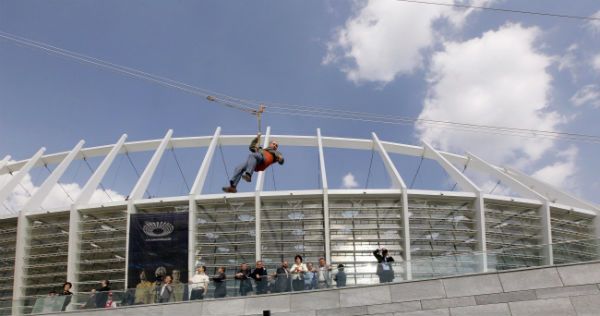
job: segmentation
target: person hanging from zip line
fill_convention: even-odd
[[[284,162],[284,159],[282,154],[278,151],[278,144],[276,140],[271,141],[267,148],[263,148],[259,145],[261,134],[260,131],[252,141],[249,147],[250,153],[246,162],[239,165],[235,170],[230,181],[230,186],[221,188],[223,191],[229,193],[237,193],[237,186],[241,178],[248,182],[251,182],[252,176],[255,171],[263,171],[271,165],[276,162],[283,166]]]

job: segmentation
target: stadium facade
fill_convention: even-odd
[[[275,137],[284,149],[293,146],[318,148],[321,188],[287,191],[264,191],[264,172],[257,173],[255,191],[235,194],[201,194],[215,153],[219,146],[246,146],[254,135],[222,135],[219,127],[212,136],[174,138],[170,129],[163,139],[127,142],[124,134],[115,144],[85,149],[83,140],[68,152],[45,155],[43,148],[28,160],[12,161],[7,157],[0,162],[0,175],[13,175],[0,189],[0,200],[4,201],[33,167],[56,163],[55,169],[15,215],[7,215],[0,220],[0,296],[3,314],[28,312],[35,297],[57,289],[67,280],[73,283],[75,292],[89,292],[102,278],[111,280],[114,290],[124,290],[132,286],[140,267],[132,266],[132,237],[130,233],[134,216],[176,214],[187,218],[187,248],[179,250],[186,254],[183,282],[198,263],[209,267],[226,266],[230,276],[242,261],[251,263],[260,258],[271,268],[283,260],[300,253],[309,261],[316,262],[319,257],[325,257],[330,264],[345,264],[349,284],[369,284],[377,282],[372,250],[384,246],[396,260],[407,263],[395,272],[400,280],[444,274],[444,269],[464,269],[465,273],[591,260],[597,256],[597,246],[583,242],[566,249],[549,245],[576,240],[593,240],[599,237],[598,206],[573,196],[516,170],[495,166],[472,154],[460,155],[438,151],[428,144],[414,146],[379,140],[375,132],[370,139],[324,137],[318,129],[315,136],[272,135],[267,128],[264,143]],[[329,189],[323,148],[339,148],[377,152],[393,183],[391,189]],[[189,195],[145,199],[144,195],[162,157],[168,148],[190,148],[206,147],[206,155],[198,159],[198,170]],[[154,152],[126,201],[90,204],[90,199],[117,156],[134,152]],[[393,155],[423,157],[439,164],[456,184],[457,190],[448,191],[407,189],[406,176],[400,174],[392,159]],[[69,208],[42,210],[41,205],[73,160],[100,156],[102,161]],[[515,194],[503,195],[487,194],[459,169],[466,166],[501,181]],[[433,266],[427,259],[458,253],[479,254],[459,264]],[[150,228],[159,237],[174,228],[155,220]],[[232,282],[228,291],[237,292]],[[495,253],[493,264],[488,253]]]

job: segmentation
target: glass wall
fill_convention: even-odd
[[[598,246],[595,240],[593,216],[555,208],[551,208],[551,217],[552,239],[553,243],[558,245],[553,247],[554,263],[557,264],[600,259],[597,254],[598,252]],[[569,241],[569,247],[564,247],[559,244]]]
[[[497,262],[489,262],[489,265],[496,269],[501,270],[532,266],[540,266],[543,262],[543,257],[542,248],[528,246],[541,245],[541,234],[542,230],[539,212],[540,206],[515,203],[514,202],[486,201],[485,206],[486,226],[487,248],[488,252],[498,254],[494,257]]]
[[[123,291],[125,287],[126,230],[127,220],[127,213],[126,209],[118,208],[113,209],[98,209],[81,211],[79,226],[80,244],[80,256],[77,262],[79,267],[78,272],[79,283],[78,284],[78,292],[87,292],[99,287],[99,281],[105,279],[110,280],[112,289],[118,291]]]
[[[355,284],[372,284],[379,283],[377,276],[373,274],[377,267],[377,261],[373,255],[373,251],[381,247],[388,249],[389,253],[396,262],[402,262],[402,254],[404,250],[402,244],[402,223],[401,216],[402,204],[400,199],[385,198],[379,199],[361,199],[351,198],[345,199],[337,198],[330,198],[329,208],[330,216],[331,246],[332,265],[344,264],[348,285]],[[400,280],[404,271],[396,271],[396,281]]]
[[[24,289],[25,294],[28,298],[39,295],[47,295],[52,291],[58,292],[67,278],[68,239],[69,233],[69,211],[55,213],[35,215],[29,216],[29,228],[26,234],[25,261],[25,272]],[[34,300],[27,299],[24,303],[26,313],[32,305],[33,307]]]
[[[15,255],[17,218],[10,218],[1,220],[0,221],[0,315],[11,315],[14,278],[14,273]]]
[[[431,262],[422,259],[476,251],[476,241],[477,229],[475,225],[475,220],[474,200],[446,197],[435,198],[427,197],[425,198],[409,198],[409,212],[411,247],[411,260],[416,261],[412,266],[412,274],[414,278],[419,278],[435,276],[456,274],[457,272],[470,273],[478,270],[478,262],[471,257],[454,256],[451,260],[461,260],[465,262],[449,262],[442,260]]]
[[[311,262],[316,266],[319,258],[325,257],[323,203],[321,199],[276,199],[262,198],[261,216],[262,258],[269,269],[274,272],[283,260],[288,260],[290,267],[293,263],[295,255],[301,255],[305,263]]]
[[[255,205],[254,198],[245,200],[206,202],[199,203],[197,207],[197,228],[196,265],[206,265],[208,275],[214,275],[218,267],[222,266],[226,268],[228,296],[237,295],[238,287],[234,275],[241,263],[248,262],[253,268],[255,259]],[[212,283],[207,297],[212,297]]]

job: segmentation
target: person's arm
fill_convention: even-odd
[[[284,159],[283,155],[278,151],[277,150],[275,156],[277,160],[277,162],[281,165],[283,165],[285,160]]]
[[[380,250],[378,249],[376,249],[373,253],[373,254],[378,261],[378,262],[382,262],[383,258],[380,254]]]
[[[261,138],[261,133],[258,133],[257,135],[252,141],[249,147],[249,150],[252,152],[256,152],[259,148],[260,136]]]

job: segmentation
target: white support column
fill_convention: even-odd
[[[193,276],[195,269],[197,240],[196,236],[198,231],[197,216],[197,208],[196,199],[197,195],[201,194],[210,166],[211,166],[213,157],[220,138],[221,128],[218,126],[209,145],[194,182],[189,194],[189,221],[188,250],[188,269],[189,279]]]
[[[458,185],[463,190],[472,192],[476,194],[476,198],[473,204],[475,211],[475,223],[477,231],[476,239],[477,241],[477,250],[481,252],[478,262],[480,272],[487,272],[487,244],[486,237],[485,214],[485,207],[482,190],[459,170],[427,142],[423,141],[425,153],[425,157],[434,159]]]
[[[412,279],[411,247],[410,240],[410,225],[408,199],[408,190],[406,185],[390,157],[383,145],[375,133],[372,133],[372,138],[374,143],[395,186],[401,190],[402,200],[401,218],[403,227],[403,258],[405,262],[405,277],[408,281]]]
[[[86,141],[80,140],[77,145],[73,148],[65,158],[47,178],[23,207],[24,210],[33,210],[38,209],[51,191],[52,189],[57,183],[68,167],[81,150]]]
[[[45,151],[45,147],[43,147],[35,153],[33,157],[29,159],[29,160],[22,168],[18,170],[19,172],[13,175],[13,176],[0,190],[0,202],[4,201],[8,196],[23,179],[29,172],[37,163],[42,156]]]
[[[255,251],[256,261],[262,260],[262,247],[261,224],[261,193],[263,189],[264,183],[264,171],[257,172],[257,181],[255,189],[255,228],[256,232],[255,241]],[[263,148],[268,147],[270,137],[271,129],[269,125],[266,130],[264,138]]]
[[[524,197],[538,200],[543,203],[538,212],[541,219],[541,225],[542,229],[541,233],[543,245],[547,245],[543,250],[544,264],[553,265],[552,239],[549,202],[546,197],[531,189],[526,185],[509,175],[501,171],[497,168],[480,158],[468,152],[468,156],[471,160],[471,163],[475,165],[478,169],[484,170],[491,174],[510,187],[510,188]]]
[[[75,206],[87,204],[90,200],[93,194],[109,169],[113,162],[115,158],[123,147],[124,143],[127,138],[127,134],[123,134],[102,162],[95,171],[88,181],[84,186],[76,200],[74,204]]]
[[[25,296],[25,292],[23,288],[26,275],[24,265],[25,267],[25,258],[27,255],[27,248],[28,244],[27,237],[27,232],[30,226],[29,221],[25,214],[25,212],[21,210],[19,213],[18,218],[16,240],[15,260],[14,271],[13,298],[12,315],[23,315],[21,308],[23,304],[22,300]]]
[[[323,145],[321,131],[318,127],[317,132],[317,138],[319,157],[319,161],[321,177],[322,188],[323,194],[323,207],[325,244],[325,256],[327,264],[331,264],[331,248],[330,225],[329,200],[328,197],[328,185],[324,155]]]
[[[141,199],[148,186],[161,159],[171,139],[173,133],[173,129],[169,129],[154,153],[152,157],[129,196],[129,201],[135,201]]]

